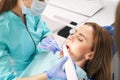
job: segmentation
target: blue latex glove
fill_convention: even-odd
[[[50,70],[44,73],[46,73],[49,79],[50,78],[51,79],[52,78],[56,79],[67,80],[66,75],[64,71],[63,69],[62,71],[62,68],[65,62],[67,61],[68,57],[64,57],[59,63]]]
[[[113,38],[113,46],[112,50],[113,52],[113,56],[115,54],[117,50],[115,45],[114,38],[114,26],[104,26],[104,27],[110,34]]]
[[[109,32],[112,37],[113,37],[114,33],[114,27],[112,26],[104,26],[105,29]]]
[[[42,43],[39,43],[38,47],[46,49],[53,52],[55,55],[56,52],[61,50],[58,45],[56,41],[53,39],[49,37],[44,38],[41,42]]]

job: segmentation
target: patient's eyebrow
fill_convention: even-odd
[[[81,36],[83,36],[86,41],[87,39],[85,35],[81,33],[78,34]],[[78,32],[78,30],[75,31]]]

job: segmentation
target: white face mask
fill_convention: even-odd
[[[31,15],[36,16],[40,15],[44,10],[46,6],[46,3],[42,2],[38,0],[33,0],[31,7],[32,8],[27,8],[24,4],[22,7],[22,12],[23,14],[27,14]]]

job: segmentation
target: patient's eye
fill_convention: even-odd
[[[40,0],[38,1],[43,1],[44,2],[46,0]]]
[[[83,38],[79,37],[78,40],[81,42],[83,42]]]

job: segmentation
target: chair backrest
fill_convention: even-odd
[[[112,52],[113,50],[113,55],[115,55],[116,51],[117,51],[114,38],[114,26],[104,26],[105,29],[109,32],[113,39],[113,45]]]

